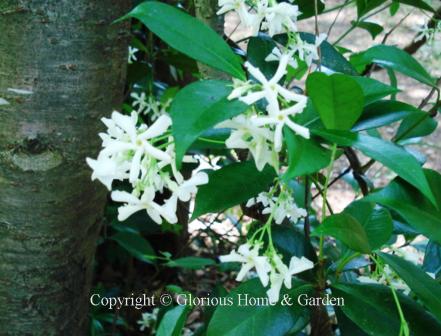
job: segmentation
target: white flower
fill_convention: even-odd
[[[249,200],[246,204],[247,207],[251,207],[257,203],[261,203],[263,206],[262,214],[273,214],[274,220],[276,224],[281,224],[285,218],[289,218],[294,223],[298,221],[300,217],[305,217],[307,214],[306,209],[298,208],[293,197],[292,197],[290,189],[284,187],[278,196],[269,197],[269,193],[265,192],[260,193],[257,198],[253,198]]]
[[[157,317],[159,312],[159,308],[154,308],[151,314],[147,312],[142,314],[141,320],[136,321],[138,322],[136,323],[140,325],[139,331],[143,331],[147,328],[149,329],[153,328],[157,320]]]
[[[155,192],[153,188],[146,188],[140,198],[125,191],[116,191],[112,192],[111,197],[113,201],[125,203],[124,205],[118,208],[118,220],[123,221],[135,213],[141,210],[145,210],[152,219],[154,221],[159,224],[162,224],[162,218],[166,219],[169,223],[173,224],[177,223],[176,210],[172,203],[166,203],[161,206],[154,201],[155,196]]]
[[[133,98],[132,107],[135,108],[137,107],[137,111],[138,113],[142,113],[146,108],[149,105],[147,101],[146,94],[143,92],[139,94],[135,92],[134,92],[129,95]]]
[[[269,116],[259,116],[252,119],[252,123],[258,127],[268,125],[272,125],[275,127],[274,138],[274,148],[277,153],[282,149],[283,141],[283,128],[285,125],[292,129],[296,133],[309,140],[310,134],[308,128],[295,123],[289,117],[292,116],[303,111],[306,106],[307,102],[307,98],[305,96],[297,95],[299,102],[291,107],[281,110],[280,109],[278,103],[274,104],[270,104],[267,109],[269,113]]]
[[[130,47],[130,45],[128,50],[129,51],[128,56],[128,63],[131,64],[134,62],[132,61],[137,61],[136,51],[137,52],[140,50],[134,47]]]
[[[290,289],[292,285],[292,276],[314,267],[313,262],[306,258],[302,256],[301,258],[294,256],[291,258],[289,267],[286,266],[278,255],[275,255],[272,260],[276,268],[272,268],[270,279],[271,284],[270,288],[267,292],[268,297],[271,303],[275,303],[279,300],[280,292],[283,283],[287,289]]]
[[[268,4],[267,0],[261,0],[256,3],[255,11],[252,13],[246,4],[246,0],[219,0],[218,4],[221,8],[218,10],[217,15],[220,15],[233,10],[238,14],[240,21],[241,25],[250,28],[253,36],[257,35],[262,21],[264,18],[266,9]]]
[[[228,148],[235,149],[249,149],[255,161],[256,166],[259,171],[262,171],[264,167],[267,163],[275,167],[278,165],[278,155],[272,149],[269,143],[273,138],[273,132],[268,129],[257,127],[252,123],[250,118],[244,115],[240,115],[230,120],[225,121],[215,126],[218,128],[232,128],[233,130],[225,143]]]
[[[111,187],[113,180],[119,180],[121,181],[128,178],[129,174],[127,172],[130,168],[130,163],[123,161],[124,162],[119,162],[114,159],[111,159],[102,155],[99,155],[97,160],[86,158],[87,163],[93,170],[92,177],[91,175],[92,180],[98,179],[100,182],[106,186],[108,190],[111,190]]]
[[[280,49],[278,47],[274,47],[270,54],[265,58],[265,61],[268,62],[276,61],[280,61],[280,59],[284,53],[282,53]],[[289,51],[289,52],[285,53],[290,55],[288,64],[293,68],[297,68],[298,66],[297,60],[293,57],[294,52]]]
[[[138,180],[141,167],[141,161],[144,155],[150,155],[159,160],[167,162],[172,162],[169,155],[153,146],[148,140],[155,138],[165,133],[171,124],[171,120],[169,116],[164,115],[159,118],[149,127],[144,127],[136,128],[138,114],[133,111],[131,117],[113,111],[111,120],[107,119],[103,120],[109,127],[108,134],[100,134],[103,139],[103,149],[100,153],[105,156],[111,157],[118,154],[128,154],[128,152],[133,152],[133,156],[131,162],[129,181],[133,183]]]
[[[265,98],[269,105],[277,104],[277,99],[279,94],[287,100],[290,101],[292,97],[291,92],[282,86],[278,84],[278,83],[286,73],[286,70],[289,59],[288,55],[284,54],[281,58],[277,69],[275,73],[271,79],[268,81],[261,71],[248,62],[245,63],[245,66],[250,74],[258,81],[259,81],[262,87],[260,91],[251,92],[246,95],[238,99],[249,105],[253,104],[259,100]]]
[[[289,4],[285,2],[277,3],[277,4],[267,8],[265,15],[265,22],[262,29],[267,29],[270,36],[287,32],[293,32],[297,31],[296,22],[297,18],[300,14],[298,6]]]
[[[171,181],[168,185],[169,188],[176,197],[180,200],[184,202],[188,202],[191,198],[191,196],[196,194],[197,190],[197,186],[209,183],[208,182],[208,175],[204,172],[198,172],[189,179],[188,180],[184,180],[182,175],[178,171],[175,175],[177,182]]]
[[[251,246],[247,243],[240,246],[237,252],[234,250],[228,255],[220,256],[219,258],[221,262],[238,262],[242,263],[241,269],[236,278],[237,281],[242,281],[249,271],[255,268],[259,278],[263,286],[265,287],[268,285],[269,279],[268,273],[271,269],[271,265],[269,264],[268,257],[264,256],[259,256],[259,252],[260,246],[258,245]]]

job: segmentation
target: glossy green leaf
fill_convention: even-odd
[[[399,90],[391,86],[385,84],[377,80],[368,77],[356,76],[351,77],[359,84],[362,90],[365,97],[365,106],[379,100],[385,97],[398,92]]]
[[[293,226],[277,225],[272,228],[272,238],[275,246],[278,252],[284,256],[285,260],[289,261],[292,256],[300,257],[304,256],[313,261],[315,261],[317,258],[316,254],[310,242],[306,238],[303,232]]]
[[[213,30],[194,17],[175,7],[161,2],[151,1],[146,1],[137,6],[123,18],[135,18],[139,20],[149,29],[173,48],[197,60],[221,71],[228,73],[237,78],[246,79],[245,74],[241,66],[240,58],[236,56],[226,42]]]
[[[299,12],[300,10],[301,14],[298,19],[298,20],[302,20],[307,18],[312,17],[315,15],[315,5],[314,1],[306,0],[294,0],[293,3],[299,7]],[[318,14],[322,13],[325,8],[325,6],[321,1],[317,2],[317,10]]]
[[[212,172],[209,176],[209,183],[199,187],[195,202],[195,209],[193,213],[193,219],[205,213],[212,213],[222,211],[239,204],[245,202],[259,193],[266,190],[272,182],[276,176],[274,169],[267,165],[260,173],[256,167],[254,161],[245,161],[247,162],[234,163]]]
[[[384,4],[387,0],[356,0],[357,10],[357,14],[359,18],[366,14],[372,10]]]
[[[376,128],[387,125],[410,116],[416,116],[420,117],[426,113],[408,104],[402,102],[391,100],[384,100],[382,101],[378,101],[366,106],[360,118],[352,130],[357,131],[364,130],[372,128]]]
[[[197,138],[205,131],[213,127],[222,121],[233,117],[245,111],[249,107],[238,100],[228,100],[227,97],[230,93],[232,88],[228,86],[230,82],[215,80],[206,80],[193,83],[180,90],[176,95],[170,108],[171,117],[173,121],[172,128],[172,133],[175,139],[176,149],[176,160],[178,167],[186,151]]]
[[[137,233],[127,232],[119,232],[110,238],[115,241],[122,247],[126,250],[133,256],[138,259],[145,262],[151,263],[153,259],[156,255],[152,247],[149,242]]]
[[[411,6],[417,8],[425,10],[432,12],[436,12],[435,11],[429,4],[422,0],[394,0],[396,1],[403,4]]]
[[[412,227],[436,242],[441,243],[441,211],[439,210],[441,206],[441,175],[434,171],[425,169],[424,172],[429,183],[435,195],[437,208],[417,189],[402,179],[397,178],[384,188],[367,196],[364,200],[373,201],[388,207],[399,213]]]
[[[382,67],[400,72],[408,76],[428,85],[432,86],[436,85],[433,79],[421,64],[410,55],[404,51],[394,46],[380,45],[376,45],[363,52],[356,54],[351,57],[351,63],[355,64],[358,66],[364,66],[368,64],[374,63]]]
[[[441,321],[441,285],[424,272],[423,270],[412,263],[395,255],[379,253],[379,256],[397,273],[400,278],[404,280],[411,289],[431,312]]]
[[[353,21],[352,24],[354,26],[365,30],[369,32],[369,33],[372,37],[372,39],[375,39],[384,29],[382,26],[376,23],[366,21],[356,22],[358,21]]]
[[[296,135],[289,129],[285,127],[284,132],[285,141],[287,145],[289,164],[284,176],[285,179],[291,179],[295,177],[313,173],[316,172],[325,167],[329,164],[331,157],[330,151],[311,140]]]
[[[276,46],[275,42],[268,36],[264,35],[259,36],[250,38],[247,48],[247,60],[256,67],[260,69],[266,78],[271,78],[275,73],[279,62],[269,62],[265,61],[266,57],[271,54],[273,50]]]
[[[333,45],[326,41],[325,41],[320,45],[321,61],[321,66],[325,67],[332,70],[336,72],[342,73],[350,75],[358,75],[358,73],[352,65],[342,54],[337,51]],[[304,32],[300,32],[301,39],[309,43],[314,44],[316,36],[313,34]]]
[[[210,266],[215,264],[215,261],[213,259],[198,257],[182,257],[184,258],[175,259],[170,261],[166,263],[166,266],[171,267],[177,267],[194,270],[201,269],[205,268],[206,266]]]
[[[189,306],[181,305],[182,306],[177,306],[167,311],[162,318],[158,327],[156,334],[158,336],[179,336],[182,334],[182,330],[185,324],[187,316],[190,310]]]
[[[329,235],[339,240],[353,250],[363,253],[370,253],[371,249],[369,245],[367,234],[363,227],[356,218],[346,213],[339,213],[341,214],[332,215],[326,218],[322,224],[317,227],[313,234],[317,236],[321,234]]]
[[[305,285],[295,288],[288,293],[292,297],[294,305],[290,306],[278,304],[276,305],[266,305],[254,306],[244,304],[244,297],[265,299],[267,289],[262,286],[258,279],[253,279],[241,285],[230,293],[226,299],[233,305],[221,305],[217,307],[209,324],[207,332],[207,336],[241,336],[245,335],[262,336],[284,336],[298,324],[303,324],[308,313],[306,309],[295,304],[298,296],[303,293],[311,293],[313,289],[311,285]],[[238,304],[241,298],[242,305]]]
[[[306,84],[307,92],[325,127],[329,129],[346,130],[351,128],[360,116],[364,105],[364,95],[362,89],[352,77],[341,74],[335,74],[328,76],[323,73],[316,72],[309,75]]]
[[[435,199],[431,189],[422,168],[416,159],[409,153],[402,148],[392,143],[375,137],[344,131],[316,130],[312,130],[313,133],[322,137],[331,142],[336,143],[341,146],[352,146],[364,153],[365,155],[378,161],[393,171],[398,175],[417,188],[430,200],[435,204]]]
[[[393,229],[392,218],[388,210],[384,208],[376,208],[374,202],[367,202],[357,201],[350,204],[343,212],[352,215],[361,224],[365,231],[367,236],[370,247],[373,250],[378,249],[390,239]]]
[[[344,305],[340,306],[341,310],[359,327],[370,336],[395,336],[399,335],[400,327],[400,321],[395,302],[390,288],[382,285],[368,284],[340,284],[332,286],[332,292],[334,297],[344,299]],[[419,336],[434,335],[441,334],[441,325],[432,315],[428,313],[414,300],[404,295],[397,293],[404,316],[408,324],[411,334]]]
[[[413,138],[426,136],[432,133],[437,128],[438,122],[433,118],[427,116],[427,112],[422,112],[422,113],[410,115],[403,119],[397,131],[396,136],[397,139],[404,140]]]
[[[425,251],[423,266],[424,270],[427,272],[433,273],[437,276],[441,271],[441,244],[439,244],[431,240],[430,240],[427,245]]]

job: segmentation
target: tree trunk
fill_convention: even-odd
[[[128,36],[127,23],[112,25],[112,21],[128,11],[130,0],[0,0],[0,335],[87,335],[89,296],[96,240],[100,227],[106,192],[98,183],[90,183],[90,170],[85,163],[86,156],[94,156],[99,148],[98,131],[103,129],[99,119],[121,103],[124,83]]]

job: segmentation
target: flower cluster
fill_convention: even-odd
[[[154,329],[157,321],[159,310],[159,308],[154,308],[152,312],[151,313],[147,312],[142,314],[141,319],[136,322],[140,325],[139,330],[143,332],[146,328],[151,330],[152,334],[154,333]]]
[[[288,188],[282,188],[281,192],[277,196],[272,196],[271,192],[262,192],[255,198],[250,199],[245,206],[249,207],[253,206],[258,203],[261,203],[263,207],[262,214],[273,214],[273,217],[276,224],[281,224],[285,218],[289,218],[292,222],[296,223],[299,219],[299,218],[307,216],[306,210],[298,207],[297,206],[291,193]]]
[[[227,148],[238,148],[249,149],[254,158],[258,169],[262,170],[266,163],[271,165],[278,169],[278,153],[282,149],[283,141],[283,129],[285,125],[297,134],[305,138],[310,138],[309,129],[296,123],[290,118],[304,110],[307,104],[307,97],[289,90],[279,83],[286,73],[290,55],[284,53],[280,58],[278,67],[272,78],[268,80],[259,68],[255,67],[248,62],[245,63],[247,70],[258,82],[234,80],[234,88],[228,99],[237,99],[251,106],[262,99],[266,104],[265,113],[252,106],[245,114],[218,124],[217,128],[231,128],[232,132],[226,143]]]
[[[292,257],[288,266],[284,264],[280,256],[273,251],[269,252],[265,255],[260,255],[259,252],[262,245],[259,243],[246,243],[238,247],[237,253],[234,249],[230,254],[219,257],[221,262],[238,262],[242,264],[239,272],[236,278],[237,281],[242,281],[254,268],[263,286],[267,287],[270,283],[270,287],[267,291],[267,295],[271,304],[279,301],[280,292],[283,284],[290,290],[292,283],[292,276],[314,267],[313,263],[305,257],[299,258],[295,256]]]
[[[130,95],[132,99],[132,107],[136,112],[140,114],[149,115],[151,120],[154,121],[162,115],[167,114],[167,110],[172,100],[168,100],[164,103],[163,103],[150,96],[148,98],[144,92],[138,93],[133,91]]]
[[[397,276],[389,266],[390,265],[386,265],[380,270],[382,271],[372,273],[368,276],[363,275],[358,277],[357,280],[362,283],[367,283],[378,284],[389,285],[393,287],[394,289],[402,291],[406,296],[410,291],[410,289],[406,283],[402,279]]]
[[[103,147],[96,160],[87,157],[87,162],[93,170],[92,179],[99,179],[110,191],[114,180],[128,180],[133,188],[131,192],[116,190],[111,193],[112,201],[124,203],[118,210],[118,220],[123,221],[134,213],[144,209],[156,223],[161,224],[164,219],[172,224],[177,223],[176,209],[178,200],[188,202],[197,191],[197,186],[208,183],[208,174],[201,172],[195,173],[190,179],[185,180],[182,174],[176,169],[174,144],[169,129],[172,122],[170,117],[166,113],[159,116],[154,123],[148,126],[144,123],[136,111],[129,116],[114,111],[110,119],[103,118],[102,122],[107,126],[107,133],[100,133]],[[170,195],[161,205],[157,198],[158,193],[164,196]]]
[[[297,31],[296,21],[300,14],[298,6],[283,2],[278,3],[273,0],[219,0],[220,9],[217,13],[218,15],[226,13],[230,11],[235,11],[238,15],[242,25],[251,29],[253,35],[257,35],[260,30],[267,31],[270,36],[283,33]]]
[[[269,55],[264,59],[268,62],[275,61],[280,61],[282,55],[288,55],[289,62],[288,63],[292,68],[296,69],[299,65],[296,56],[300,60],[306,63],[308,67],[312,65],[313,61],[317,61],[320,57],[319,52],[319,48],[322,43],[326,40],[327,36],[326,34],[321,34],[315,38],[315,42],[312,44],[307,42],[301,38],[300,34],[296,33],[288,33],[288,41],[286,46],[275,47]]]

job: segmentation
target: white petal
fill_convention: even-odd
[[[171,118],[167,115],[161,115],[146,131],[139,136],[140,139],[150,139],[164,134],[170,126],[172,122]]]
[[[141,148],[136,151],[132,160],[130,171],[129,181],[132,183],[136,182],[139,176],[140,171],[141,159],[143,152],[143,151]]]
[[[139,204],[140,202],[140,200],[135,196],[125,191],[121,191],[117,190],[111,193],[111,197],[113,201],[118,202],[128,203],[133,205],[134,204]]]
[[[302,256],[300,259],[294,256],[291,259],[289,269],[290,273],[294,275],[295,274],[300,273],[306,270],[311,269],[314,267],[314,263],[308,259]]]
[[[303,126],[297,124],[293,122],[288,118],[287,118],[286,122],[287,126],[291,128],[295,133],[307,139],[311,138],[310,137],[310,134],[309,129]]]
[[[143,209],[143,207],[139,205],[123,205],[118,208],[118,219],[119,221],[123,221],[125,220],[133,214]]]

